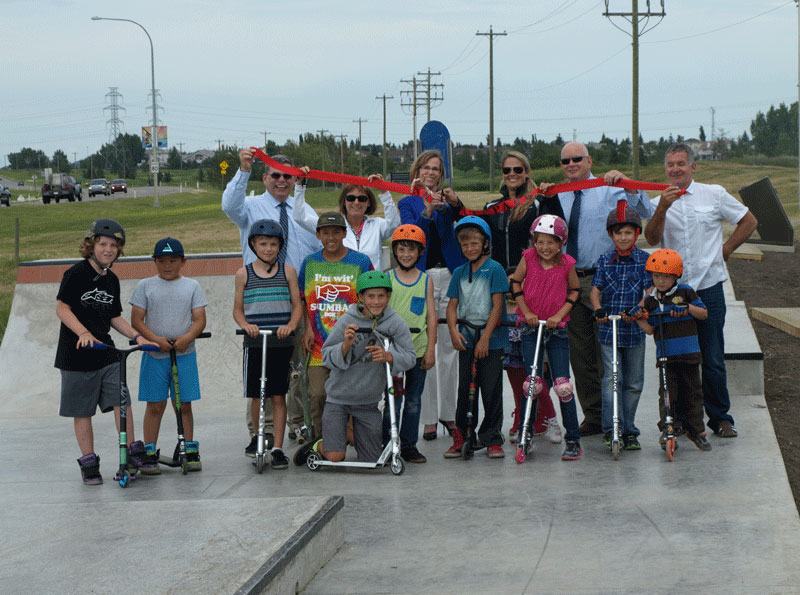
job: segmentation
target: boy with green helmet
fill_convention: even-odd
[[[344,461],[347,446],[346,430],[349,417],[353,418],[354,440],[359,462],[375,462],[382,451],[382,416],[378,406],[383,396],[386,381],[385,364],[390,364],[392,375],[398,375],[411,368],[416,363],[416,354],[409,329],[405,322],[388,304],[392,288],[391,280],[387,274],[379,271],[366,271],[357,278],[358,303],[352,305],[340,316],[322,347],[322,364],[331,371],[325,386],[326,394],[322,425],[322,439],[304,446],[296,453],[294,461],[298,465],[304,464],[311,449],[332,462]],[[389,349],[385,350],[377,335],[390,339]],[[357,332],[361,329],[372,329],[375,333]]]

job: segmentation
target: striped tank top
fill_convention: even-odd
[[[243,309],[247,322],[262,327],[276,327],[288,324],[290,320],[292,307],[290,293],[283,263],[277,263],[278,270],[274,276],[267,278],[261,277],[256,274],[251,263],[246,266],[247,279],[244,290],[243,301]],[[271,336],[270,342],[274,341]]]

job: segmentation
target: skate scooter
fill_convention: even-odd
[[[120,465],[114,479],[122,488],[126,488],[130,481],[135,481],[135,470],[129,470],[127,457],[128,453],[127,434],[127,406],[125,402],[130,400],[130,395],[127,385],[126,364],[127,356],[136,351],[159,351],[159,347],[155,345],[136,346],[125,351],[104,343],[96,342],[87,348],[102,350],[108,349],[115,351],[119,357],[120,395],[119,436],[119,447]]]
[[[321,466],[371,468],[383,467],[391,457],[390,468],[393,475],[400,476],[405,470],[404,460],[400,457],[400,443],[397,416],[394,405],[394,386],[390,363],[385,363],[386,380],[384,390],[384,401],[389,403],[390,421],[390,439],[376,462],[341,461],[337,462],[329,461],[323,458],[314,450],[309,451],[306,461],[306,465],[310,471],[315,471]],[[381,341],[384,349],[388,351],[390,344],[389,338],[382,335],[377,331],[371,328],[360,328],[355,332],[359,333],[372,334]],[[419,328],[410,328],[411,333],[420,332]]]
[[[300,383],[304,420],[303,424],[296,436],[296,443],[300,446],[309,440],[314,436],[312,419],[310,413],[310,407],[308,393],[308,380],[307,371],[311,355],[308,353],[303,362],[298,362],[297,365],[291,367],[290,379]]]
[[[516,453],[515,459],[518,464],[524,463],[533,445],[533,431],[531,417],[533,409],[534,396],[537,394],[535,387],[536,382],[539,358],[542,346],[542,340],[545,327],[547,321],[539,319],[538,324],[535,349],[533,362],[531,367],[526,406],[520,426],[519,440]],[[533,416],[535,420],[535,414]]]
[[[667,358],[665,348],[665,343],[663,329],[663,318],[671,315],[669,310],[665,310],[649,312],[649,317],[656,317],[660,318],[658,331],[661,355],[658,359],[659,374],[663,396],[665,412],[665,443],[662,448],[665,450],[667,457],[670,462],[674,461],[675,455],[677,448],[677,440],[674,431],[674,409],[667,385],[666,370]]]
[[[188,461],[186,449],[186,441],[184,435],[179,380],[176,352],[174,348],[170,350],[171,370],[174,393],[174,408],[177,420],[177,444],[173,454],[172,458],[162,457],[158,457],[158,463],[171,467],[179,467],[184,475],[188,473]],[[196,338],[206,338],[211,337],[211,332],[203,332]],[[171,345],[174,345],[174,339],[169,341]],[[135,344],[132,340],[129,344]]]
[[[253,463],[258,473],[262,473],[268,462],[268,455],[267,450],[273,446],[269,442],[264,431],[265,423],[265,415],[264,411],[266,395],[266,389],[267,377],[266,373],[267,355],[268,337],[277,333],[277,328],[265,329],[267,328],[259,328],[259,333],[262,339],[262,343],[260,387],[260,400],[257,439],[257,447],[255,457]],[[243,329],[236,329],[236,335],[248,335]]]
[[[621,436],[620,429],[618,392],[618,359],[617,336],[617,325],[622,316],[619,315],[607,315],[612,324],[612,347],[613,351],[612,362],[612,394],[613,398],[612,417],[612,425],[611,448],[612,456],[614,460],[618,460],[620,453],[620,440]]]

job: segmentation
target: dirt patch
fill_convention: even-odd
[[[764,374],[765,396],[795,501],[800,511],[800,426],[800,392],[798,388],[797,364],[800,360],[800,340],[782,331],[755,320],[750,317],[764,356]],[[764,252],[764,261],[752,261],[732,259],[727,263],[736,298],[745,302],[749,312],[752,307],[800,307],[800,241],[795,246],[796,253]]]

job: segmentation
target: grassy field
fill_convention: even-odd
[[[194,191],[180,194],[161,195],[161,208],[152,207],[152,197],[129,198],[107,201],[43,205],[29,204],[0,209],[0,338],[4,333],[13,295],[16,273],[14,258],[14,229],[16,217],[20,222],[20,261],[41,259],[78,257],[77,246],[88,224],[96,218],[109,217],[116,219],[124,225],[128,238],[125,255],[149,255],[155,242],[166,235],[178,237],[188,253],[239,251],[238,229],[229,221],[220,208],[220,191]],[[744,165],[724,162],[699,164],[696,176],[697,181],[721,184],[737,197],[739,188],[766,176],[770,177],[796,229],[800,226],[797,201],[798,193],[797,170],[792,167]],[[338,190],[311,188],[307,200],[319,211],[336,209]],[[475,208],[496,197],[498,193],[461,192],[460,196],[467,206]],[[659,164],[643,167],[641,178],[645,181],[664,182],[663,169]],[[551,169],[533,173],[535,181],[553,179]],[[257,181],[248,186],[257,193],[264,192]],[[4,170],[3,175],[8,177],[9,170]]]

